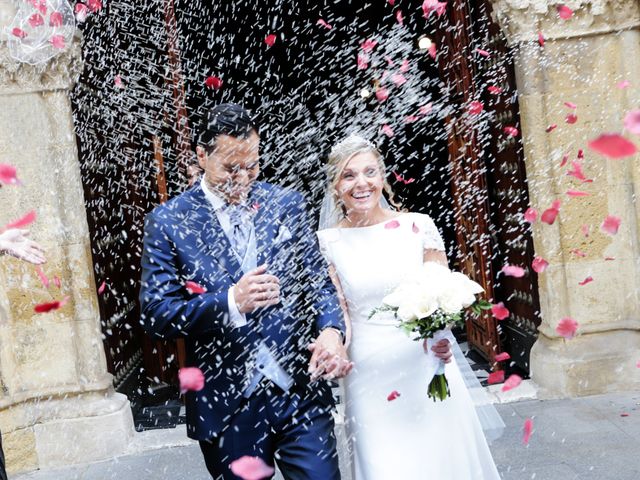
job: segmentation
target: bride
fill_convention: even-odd
[[[372,310],[382,304],[383,297],[425,262],[432,261],[447,265],[444,244],[431,218],[425,214],[400,212],[390,209],[382,196],[384,189],[393,207],[398,207],[385,177],[385,167],[381,155],[371,143],[358,136],[350,136],[334,147],[329,158],[329,185],[321,217],[321,230],[317,233],[321,249],[330,266],[330,273],[338,292],[347,322],[347,342],[353,369],[345,379],[346,426],[351,448],[354,480],[436,479],[447,480],[492,480],[500,478],[488,447],[479,418],[459,366],[467,360],[456,354],[445,370],[451,393],[451,398],[435,402],[427,397],[427,348],[414,341],[396,326],[397,322],[389,313],[381,312],[368,319]],[[449,335],[454,352],[457,347],[453,336]]]

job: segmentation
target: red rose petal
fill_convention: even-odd
[[[481,113],[483,111],[484,107],[483,103],[479,101],[472,101],[469,105],[468,110],[469,114],[473,115],[477,115]]]
[[[606,157],[616,159],[622,158],[636,154],[638,150],[635,144],[618,134],[602,134],[596,139],[588,143],[589,148]]]
[[[495,361],[498,362],[506,361],[510,359],[511,358],[508,352],[503,352],[498,354],[495,357]]]
[[[496,384],[504,382],[505,374],[504,370],[499,370],[489,374],[487,381],[489,385]]]
[[[538,214],[537,210],[532,208],[528,208],[524,213],[524,220],[529,223],[533,223],[536,221]]]
[[[568,340],[572,339],[576,334],[577,329],[579,325],[577,321],[576,321],[570,317],[565,317],[560,320],[555,330],[557,334]]]
[[[493,316],[498,320],[503,320],[509,317],[510,313],[508,309],[505,307],[503,302],[499,302],[498,304],[492,305],[491,309],[492,313]]]
[[[265,44],[269,47],[272,47],[274,44],[276,40],[276,35],[274,34],[270,34],[266,36],[264,40]]]
[[[198,283],[191,281],[186,281],[185,283],[185,287],[190,294],[202,294],[206,292],[207,290],[203,287],[198,284]]]
[[[101,0],[87,0],[87,5],[90,11],[94,13],[97,12],[102,9],[102,4]]]
[[[541,48],[545,46],[545,38],[542,33],[543,32],[538,32],[538,42]]]
[[[545,131],[548,133],[552,132],[553,130],[557,128],[557,124],[552,124],[547,127]]]
[[[541,216],[541,221],[550,225],[554,223],[559,213],[560,202],[556,200],[552,204],[552,206],[544,211]]]
[[[401,10],[398,10],[396,13],[396,20],[399,25],[403,25],[404,21],[404,18]]]
[[[221,88],[223,84],[223,80],[220,78],[216,76],[208,76],[205,81],[205,86],[209,88],[211,88],[217,90]]]
[[[21,184],[17,177],[17,169],[13,166],[9,164],[4,164],[0,163],[0,184],[9,185],[13,184],[14,185]]]
[[[502,88],[495,86],[490,86],[486,88],[488,90],[490,94],[494,95],[498,95],[499,94],[503,91]]]
[[[585,253],[580,250],[576,248],[570,250],[570,253],[575,254],[575,255],[583,258],[587,256],[586,253]]]
[[[559,15],[562,19],[566,20],[572,17],[573,13],[572,9],[565,5],[559,5],[556,7]]]
[[[387,401],[391,401],[395,400],[402,395],[398,392],[399,391],[393,390],[387,397]]]
[[[576,114],[572,113],[571,113],[566,116],[565,121],[568,124],[574,124],[577,122],[578,118]]]
[[[581,286],[583,286],[593,281],[593,278],[590,276],[588,276],[582,281],[578,283]]]
[[[85,21],[88,15],[89,11],[88,7],[83,3],[77,3],[74,8],[74,10],[75,16],[77,21],[81,23]]]
[[[36,211],[31,211],[19,219],[4,226],[1,230],[7,230],[13,228],[22,228],[27,226],[34,222],[36,218]]]
[[[68,301],[69,297],[67,296],[62,299],[62,300],[44,303],[39,304],[34,306],[34,311],[37,313],[46,313],[52,311],[57,310],[63,307]]]
[[[180,392],[183,394],[189,391],[199,391],[203,389],[205,384],[205,378],[202,372],[199,368],[195,367],[188,367],[184,368],[180,368],[178,373],[180,386]]]
[[[11,33],[15,36],[22,39],[27,37],[28,35],[25,31],[17,27],[16,27],[12,29]]]
[[[514,137],[518,136],[519,132],[517,128],[511,126],[507,126],[503,128],[504,133],[508,135],[509,136]]]

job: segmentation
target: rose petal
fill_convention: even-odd
[[[61,282],[60,278],[56,275],[55,277],[54,275],[53,281],[54,285],[59,289],[61,288]]]
[[[510,313],[508,309],[505,307],[503,302],[499,302],[498,304],[494,304],[491,308],[492,314],[497,320],[503,320],[509,317]]]
[[[616,84],[617,88],[622,89],[628,88],[631,84],[628,80],[624,80]]]
[[[522,382],[522,378],[518,375],[517,374],[513,374],[508,377],[504,383],[502,388],[501,391],[504,392],[511,390],[518,387],[521,383]]]
[[[96,292],[100,295],[105,291],[106,287],[106,281],[103,281]]]
[[[508,352],[503,352],[498,354],[495,357],[495,361],[498,362],[506,361],[510,359],[511,358]]]
[[[547,127],[545,131],[548,133],[552,132],[553,130],[557,128],[557,124],[552,124]]]
[[[263,480],[266,478],[271,478],[274,473],[274,468],[269,466],[259,457],[244,456],[230,463],[230,468],[233,474],[239,477],[243,480]]]
[[[38,304],[34,306],[34,311],[37,313],[46,313],[52,311],[57,310],[63,307],[68,301],[69,297],[65,296],[62,300],[44,303]]]
[[[577,179],[583,182],[584,183],[589,183],[593,181],[588,179],[587,179],[582,170],[582,166],[580,162],[578,161],[572,161],[572,170],[568,171],[567,174],[568,176],[572,176]]]
[[[476,48],[475,51],[479,54],[484,57],[490,57],[491,53],[486,50],[480,49],[481,48]]]
[[[12,35],[22,39],[27,37],[28,35],[25,31],[17,27],[16,27],[12,29]]]
[[[565,5],[559,5],[556,7],[559,15],[562,19],[566,20],[572,17],[573,13],[572,9]]]
[[[601,230],[609,235],[613,235],[617,234],[619,227],[621,223],[621,218],[613,215],[608,215],[603,222],[601,226]]]
[[[579,325],[577,321],[576,321],[570,317],[566,317],[561,319],[556,327],[555,331],[561,336],[568,340],[572,339],[576,335],[576,331]]]
[[[424,0],[422,5],[423,15],[427,19],[434,11],[438,16],[439,17],[445,13],[447,5],[446,2],[440,2],[437,0]]]
[[[625,138],[618,134],[602,134],[596,139],[588,143],[589,148],[606,157],[615,159],[622,158],[636,154],[638,150],[634,144]]]
[[[404,122],[407,123],[412,123],[417,121],[418,119],[419,121],[419,117],[415,115],[410,115],[406,117],[405,116]]]
[[[270,34],[265,37],[264,42],[268,47],[272,47],[274,44],[276,40],[276,35],[274,34]]]
[[[395,400],[402,395],[398,392],[399,391],[393,390],[387,397],[387,401],[391,401]]]
[[[190,294],[202,294],[206,292],[207,290],[203,287],[197,283],[192,281],[186,281],[185,283],[185,287]]]
[[[565,166],[567,163],[570,155],[566,154],[564,155],[563,156],[560,165],[561,168]]]
[[[320,25],[329,30],[333,28],[330,24],[325,21],[325,20],[321,18],[315,23],[318,25]]]
[[[538,42],[541,48],[545,46],[545,38],[542,33],[543,32],[538,32]]]
[[[181,395],[189,391],[199,391],[203,389],[205,384],[205,378],[201,370],[196,367],[188,367],[184,368],[180,368],[178,373]]]
[[[44,25],[44,19],[42,15],[38,13],[35,13],[29,17],[28,20],[29,25],[33,28],[43,25]]]
[[[624,127],[632,133],[640,136],[640,109],[631,111],[625,116],[624,123]]]
[[[376,97],[378,101],[382,103],[388,99],[389,95],[388,89],[384,87],[378,87],[376,91]]]
[[[472,101],[469,105],[468,110],[469,114],[473,115],[477,115],[481,113],[483,111],[484,107],[482,102],[478,101]]]
[[[508,135],[509,136],[514,137],[518,136],[519,132],[518,129],[512,126],[507,126],[503,128],[504,133]]]
[[[367,55],[363,54],[358,54],[357,57],[357,66],[359,70],[362,70],[367,68],[369,64],[369,58]]]
[[[504,370],[499,370],[489,374],[487,381],[488,385],[496,384],[504,382],[505,374]]]
[[[397,220],[392,220],[388,222],[384,225],[385,230],[386,229],[394,229],[399,227],[400,225],[399,221]]]
[[[66,45],[65,39],[64,36],[60,35],[53,35],[50,40],[50,42],[53,46],[54,48],[59,49],[64,49]]]
[[[615,257],[608,256],[603,259],[606,261],[614,261],[615,259]]]
[[[510,277],[520,278],[524,276],[525,274],[525,270],[521,267],[513,265],[506,265],[500,270],[507,276],[512,276]]]
[[[42,284],[45,288],[49,288],[50,284],[49,280],[40,266],[36,266],[36,272]]]
[[[537,256],[536,256],[532,262],[532,269],[537,273],[543,273],[547,268],[549,264],[544,258]]]
[[[75,16],[77,21],[81,23],[85,21],[88,15],[89,11],[88,7],[83,3],[77,3],[75,6],[74,10]]]
[[[97,12],[102,9],[102,4],[101,0],[87,0],[87,5],[90,11],[94,13]]]
[[[52,12],[50,16],[49,21],[49,25],[53,27],[59,27],[63,25],[63,15],[59,12]]]
[[[565,121],[568,124],[574,124],[577,122],[578,118],[576,114],[572,113],[571,113],[566,116]]]
[[[428,50],[428,53],[432,59],[436,59],[437,53],[436,43],[434,41],[430,46]]]
[[[393,172],[396,179],[396,181],[406,184],[410,184],[414,182],[415,180],[414,178],[406,179],[400,174],[394,171],[395,172]]]
[[[423,115],[427,115],[432,112],[433,108],[433,103],[429,103],[420,107],[419,110],[420,114]]]
[[[575,103],[566,101],[568,102],[564,102],[564,105],[569,108],[572,109],[577,109],[577,105]]]
[[[116,75],[114,78],[114,85],[118,88],[124,88],[124,84],[123,83],[122,78],[120,75]]]
[[[17,169],[13,166],[9,164],[4,164],[0,163],[0,184],[9,185],[14,185],[21,184],[17,177]]]
[[[537,210],[533,208],[528,208],[524,213],[524,220],[529,223],[533,223],[536,221],[538,214]]]
[[[31,211],[19,219],[4,226],[1,230],[7,230],[13,228],[22,228],[27,226],[34,222],[36,218],[36,211]]]
[[[528,444],[533,430],[533,423],[532,419],[529,418],[525,420],[523,428],[524,433],[523,434],[523,442],[526,446]]]
[[[400,86],[407,82],[405,75],[395,73],[391,77],[392,82],[397,86]]]
[[[408,59],[403,59],[403,60],[400,67],[400,71],[401,73],[405,73],[408,72],[410,66],[409,61]]]
[[[487,89],[491,95],[496,95],[500,94],[503,90],[502,88],[495,86],[488,86]]]
[[[560,202],[556,199],[552,204],[552,206],[544,211],[541,216],[541,221],[550,225],[551,225],[555,222],[556,218],[559,213]]]
[[[583,258],[587,256],[586,253],[585,253],[580,250],[576,248],[570,250],[570,253],[575,254],[575,255]]]
[[[576,197],[582,197],[589,196],[590,194],[586,192],[575,190],[568,190],[566,193],[567,196],[575,198]]]
[[[399,25],[403,25],[404,19],[401,9],[396,12],[396,20]]]
[[[589,237],[590,233],[590,226],[586,224],[585,224],[581,226],[581,230],[583,234],[585,237]]]
[[[207,88],[211,88],[217,90],[221,88],[223,84],[223,80],[220,78],[216,76],[208,76],[205,81],[205,85]]]
[[[368,53],[370,52],[377,46],[378,42],[374,39],[370,38],[361,43],[361,47],[364,52]]]
[[[388,124],[384,124],[381,128],[381,131],[386,135],[389,137],[393,137],[394,136],[394,132],[392,128]]]
[[[593,278],[590,276],[588,276],[582,281],[578,283],[581,286],[583,286],[593,281]]]

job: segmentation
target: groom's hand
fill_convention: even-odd
[[[308,348],[313,353],[309,365],[309,372],[313,381],[321,377],[327,380],[345,377],[351,370],[354,364],[348,360],[348,356],[340,334],[338,331],[332,328],[326,328],[320,334],[316,340],[310,344]]]
[[[443,339],[438,342],[432,346],[431,350],[435,353],[436,357],[442,359],[446,363],[451,363],[452,352],[450,347],[450,343],[448,339]],[[427,342],[426,339],[423,343],[423,347],[426,353],[427,351]]]
[[[280,292],[279,279],[275,276],[266,274],[267,266],[268,265],[264,264],[248,272],[242,276],[239,282],[235,285],[233,294],[239,311],[242,313],[249,313],[259,308],[264,308],[270,306],[277,305],[280,301]]]

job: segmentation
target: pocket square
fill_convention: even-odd
[[[278,233],[274,241],[274,243],[281,243],[291,239],[292,235],[289,229],[285,225],[281,225],[278,231]]]

